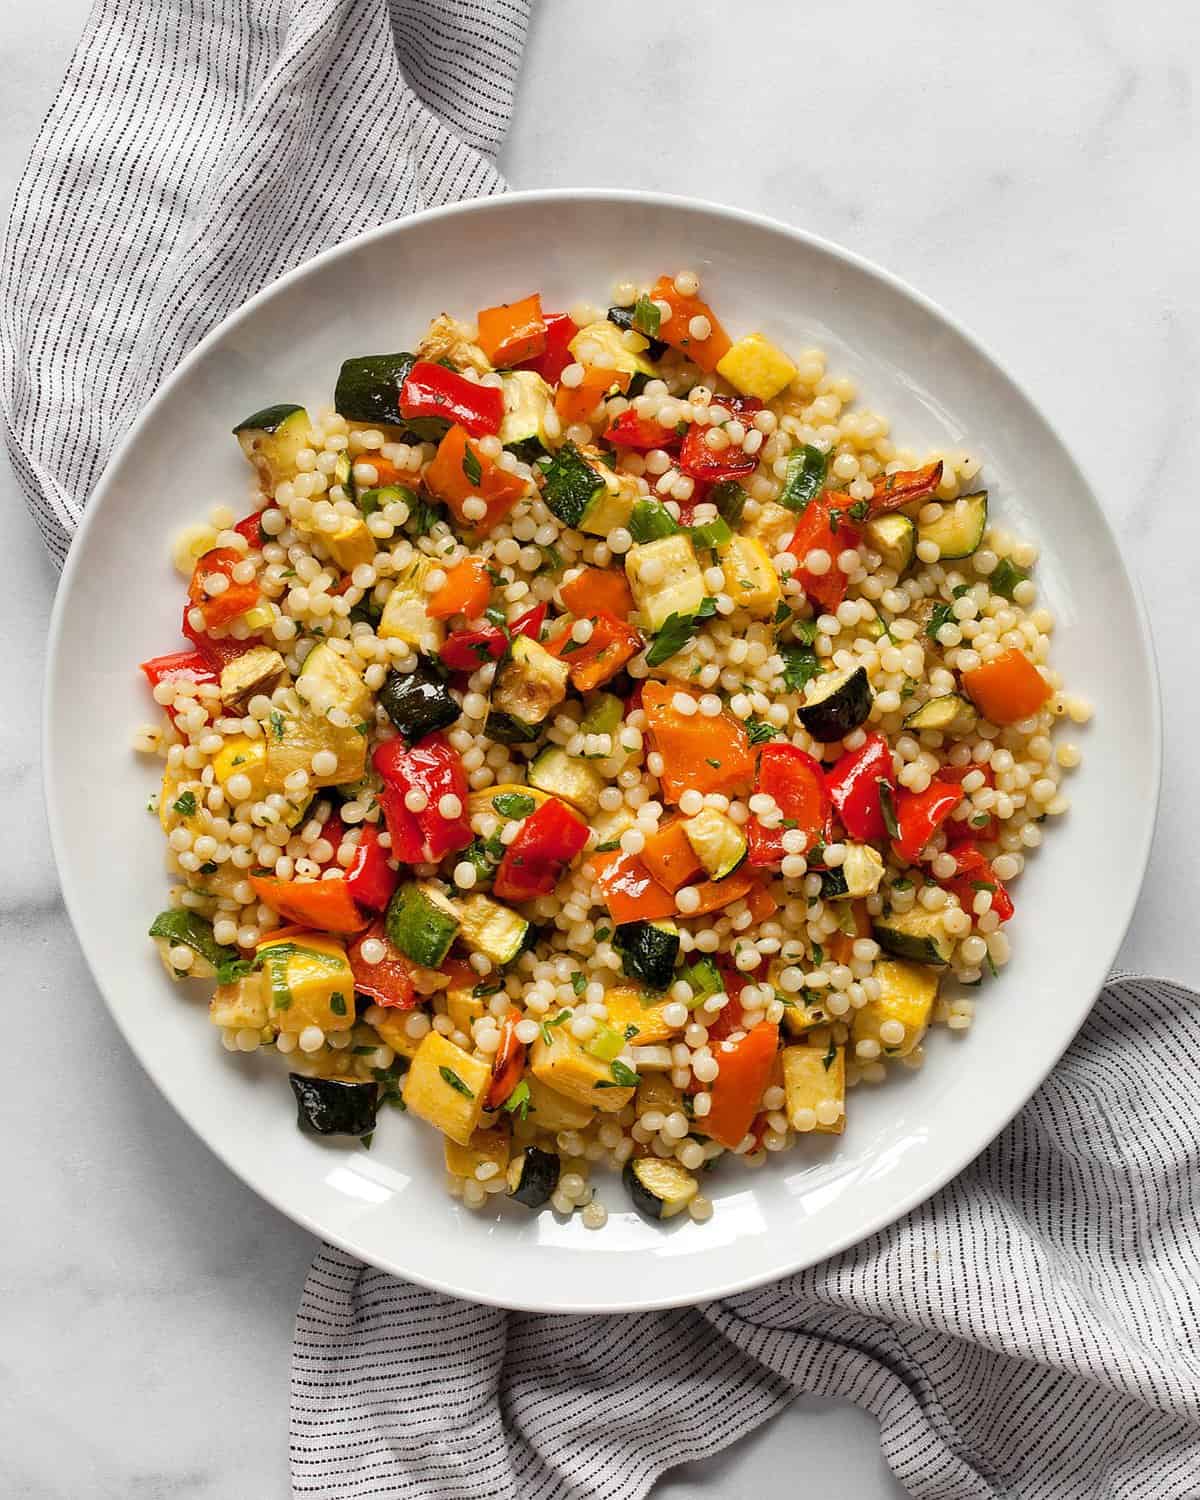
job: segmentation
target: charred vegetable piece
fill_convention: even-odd
[[[353,1083],[291,1073],[288,1078],[297,1102],[297,1124],[306,1133],[325,1136],[336,1135],[362,1136],[375,1129],[379,1089],[377,1083]]]
[[[561,1159],[556,1155],[531,1146],[511,1160],[507,1171],[508,1193],[512,1198],[530,1208],[541,1208],[549,1201],[557,1187],[561,1169]]]
[[[623,1181],[636,1208],[648,1217],[663,1220],[668,1219],[683,1211],[700,1190],[697,1179],[675,1162],[653,1156],[632,1159],[625,1165]]]
[[[639,980],[655,990],[664,990],[671,984],[680,945],[679,929],[670,921],[637,921],[617,926],[613,936],[613,945],[621,955],[623,972],[630,978]]]
[[[808,732],[821,743],[831,743],[842,739],[865,722],[869,715],[873,696],[865,668],[859,667],[850,671],[824,674],[814,681],[812,696],[797,710],[797,716]]]
[[[334,404],[339,414],[352,421],[391,424],[400,423],[399,394],[404,380],[415,361],[415,356],[408,352],[351,358],[342,364],[335,389]]]
[[[637,313],[637,306],[623,307],[609,307],[607,314],[608,321],[623,331],[631,329],[641,334],[646,340],[646,347],[642,352],[644,358],[656,362],[661,359],[668,346],[662,341],[645,333],[635,320]]]
[[[442,673],[428,658],[419,655],[413,672],[403,674],[392,667],[378,693],[378,700],[395,726],[410,744],[437,730],[448,727],[461,717],[461,708],[453,696]]]

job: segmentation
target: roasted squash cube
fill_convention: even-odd
[[[725,590],[738,608],[746,609],[753,616],[764,619],[773,617],[782,594],[780,581],[767,551],[760,540],[736,534],[720,554],[721,565],[725,578]]]
[[[327,1033],[351,1029],[355,1021],[354,978],[343,945],[323,932],[301,931],[279,938],[266,938],[258,944],[257,951],[268,997],[268,1019],[280,1032],[298,1033],[313,1025]]]
[[[743,395],[753,397],[765,402],[771,400],[789,385],[797,373],[797,367],[788,356],[761,333],[751,333],[732,345],[717,364],[717,372]]]
[[[842,1134],[845,1123],[845,1047],[827,1044],[818,1046],[786,1046],[781,1053],[788,1120],[793,1129],[798,1129],[798,1121],[805,1121],[810,1117],[805,1112],[810,1111],[817,1116],[814,1128],[817,1133]],[[838,1114],[832,1122],[823,1121],[820,1115],[828,1113],[830,1102],[837,1107]]]
[[[581,1104],[609,1113],[619,1112],[634,1095],[634,1086],[622,1086],[615,1084],[610,1064],[592,1056],[583,1047],[562,1025],[551,1030],[551,1043],[539,1036],[532,1049],[530,1068],[534,1076],[550,1088]]]
[[[635,986],[623,985],[607,990],[604,1001],[608,1011],[608,1026],[620,1033],[625,1034],[632,1045],[650,1045],[670,1040],[682,1029],[668,1025],[663,1015],[667,1000],[653,999]],[[637,1027],[636,1036],[628,1036],[629,1027]]]
[[[855,1043],[865,1039],[875,1040],[884,1054],[891,1056],[906,1056],[918,1045],[927,1029],[939,982],[937,973],[929,968],[901,960],[884,960],[876,963],[872,974],[882,987],[879,1000],[870,1001],[853,1015],[852,1036]],[[901,1040],[885,1039],[880,1030],[888,1021],[901,1023],[905,1034]]]
[[[499,1170],[494,1176],[506,1172],[510,1155],[510,1136],[506,1121],[486,1130],[475,1130],[466,1146],[446,1137],[444,1142],[445,1164],[448,1172],[457,1177],[476,1180],[476,1169],[486,1163],[494,1163]]]
[[[465,1052],[434,1030],[426,1035],[417,1051],[406,1076],[403,1091],[404,1102],[409,1111],[433,1125],[452,1140],[466,1147],[478,1124],[491,1071],[488,1063]]]

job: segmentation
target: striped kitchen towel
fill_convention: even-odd
[[[430,206],[496,193],[505,188],[493,162],[508,125],[532,0],[98,0],[16,193],[0,265],[0,394],[10,457],[51,555],[62,564],[88,497],[117,442],[160,383],[207,331],[271,280],[325,248],[387,220]]]
[[[1110,982],[1066,1057],[1016,1120],[959,1178],[906,1218],[847,1252],[785,1281],[697,1308],[602,1318],[504,1313],[403,1283],[327,1246],[316,1258],[304,1291],[293,1348],[292,1470],[295,1495],[326,1500],[387,1496],[455,1500],[637,1500],[669,1466],[714,1454],[806,1392],[854,1401],[878,1418],[884,1457],[918,1500],[1183,1500],[1200,1496],[1200,1059],[1200,996],[1166,981],[1125,978]]]

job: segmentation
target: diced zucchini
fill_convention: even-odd
[[[973,704],[964,697],[951,693],[930,699],[911,712],[904,720],[905,727],[917,730],[929,730],[961,736],[970,732],[975,725],[977,714]]]
[[[341,486],[345,496],[353,501],[358,501],[358,487],[353,475],[353,461],[348,451],[343,450],[336,458],[332,477],[335,484]]]
[[[550,746],[545,749],[530,763],[527,773],[531,788],[561,798],[576,807],[590,821],[599,810],[599,797],[607,783],[604,777],[586,761],[568,755],[560,746]]]
[[[228,663],[221,672],[220,689],[223,705],[233,713],[243,713],[250,700],[258,694],[270,695],[286,674],[285,664],[279,651],[259,644]]]
[[[403,1086],[403,1099],[408,1111],[429,1123],[461,1146],[468,1146],[477,1127],[491,1073],[489,1064],[468,1054],[435,1031],[430,1031],[422,1041],[412,1061]]]
[[[683,1091],[673,1084],[669,1079],[658,1073],[645,1076],[640,1080],[636,1093],[636,1110],[639,1117],[652,1110],[660,1111],[664,1116],[684,1108],[684,1098]]]
[[[953,944],[945,932],[941,913],[928,911],[918,907],[907,913],[876,918],[872,925],[873,937],[885,951],[899,958],[936,966],[945,966],[952,956]]]
[[[899,512],[892,512],[868,520],[864,530],[867,545],[879,555],[884,565],[899,574],[904,573],[912,564],[915,557],[916,539],[916,527],[911,518]]]
[[[741,829],[731,818],[713,808],[705,808],[699,813],[685,821],[683,828],[687,840],[711,879],[717,881],[726,877],[741,865],[747,854],[747,840]]]
[[[161,912],[155,919],[149,931],[168,974],[174,979],[186,978],[209,979],[215,977],[223,965],[232,964],[238,957],[237,949],[216,942],[211,922],[189,908],[177,907]],[[173,947],[187,948],[193,955],[191,964],[186,969],[177,969],[171,961],[170,952]]]
[[[926,967],[903,961],[879,961],[874,965],[873,976],[881,986],[880,996],[852,1013],[852,1038],[856,1042],[867,1039],[876,1041],[884,1053],[891,1056],[906,1056],[919,1044],[927,1028],[939,985],[938,975]],[[879,1031],[886,1021],[898,1021],[904,1028],[904,1038],[898,1042],[885,1041]]]
[[[256,412],[233,429],[244,454],[257,471],[264,490],[273,494],[275,487],[296,474],[296,456],[300,450],[313,446],[314,436],[307,412],[303,407],[291,404],[280,404]]]
[[[751,333],[732,345],[716,366],[717,372],[741,394],[767,402],[773,399],[790,384],[797,374],[797,368],[788,356],[761,333]]]
[[[608,1012],[607,1025],[619,1033],[632,1045],[653,1045],[676,1038],[681,1028],[669,1025],[664,1018],[663,1011],[669,1001],[647,995],[641,990],[629,985],[619,985],[607,990],[604,1002]]]
[[[279,1031],[298,1034],[312,1025],[327,1033],[351,1029],[355,1021],[354,978],[343,945],[323,932],[307,931],[273,939],[269,937],[258,943],[255,965],[264,972],[269,1003],[269,1020]]]
[[[675,1161],[649,1155],[629,1159],[623,1173],[623,1181],[635,1206],[648,1217],[661,1220],[669,1219],[683,1211],[700,1190],[697,1179]]]
[[[809,1038],[816,1029],[828,1025],[832,1018],[823,997],[823,992],[805,990],[797,997],[787,997],[792,1001],[785,1006],[783,1021],[784,1030],[791,1036]]]
[[[446,362],[457,371],[473,369],[482,375],[491,371],[492,365],[484,352],[471,337],[471,330],[459,320],[443,312],[431,321],[416,350],[417,358],[437,362]]]
[[[573,442],[565,442],[544,470],[543,500],[547,507],[566,527],[579,528],[586,514],[606,486],[603,478],[584,457]]]
[[[815,1112],[821,1104],[833,1103],[840,1110],[833,1123],[823,1123],[818,1116],[812,1132],[824,1134],[842,1134],[845,1126],[845,1047],[825,1041],[816,1045],[788,1046],[781,1053],[788,1120],[793,1129],[799,1129],[798,1121],[807,1124],[809,1117],[805,1112]]]
[[[797,716],[807,731],[820,743],[832,743],[842,739],[864,723],[869,716],[873,695],[865,667],[858,667],[850,670],[820,674],[810,682],[805,702],[797,709]]]
[[[528,724],[509,714],[490,709],[485,724],[483,733],[488,738],[501,744],[525,744],[537,739],[541,731],[541,724]]]
[[[407,1022],[413,1012],[375,1006],[369,1013],[372,1017],[371,1027],[381,1041],[399,1055],[411,1061],[419,1048],[421,1039],[412,1037],[407,1031]]]
[[[371,716],[372,705],[371,694],[364,681],[361,671],[352,658],[337,651],[327,642],[319,642],[308,653],[296,681],[296,690],[301,699],[319,714],[335,707],[344,710],[355,723]]]
[[[301,769],[308,773],[311,786],[335,786],[362,778],[366,767],[367,726],[373,714],[371,696],[356,665],[323,641],[311,650],[296,681],[296,691],[303,704],[298,714],[273,713],[264,727],[266,750],[266,784],[269,790],[281,790],[290,774]],[[338,758],[334,771],[321,775],[312,771],[312,757],[320,750],[329,750]],[[326,715],[334,707],[343,710],[352,721],[347,727],[332,723]]]
[[[917,541],[931,541],[939,547],[941,558],[945,560],[961,559],[973,554],[981,544],[987,527],[988,500],[987,491],[979,491],[945,504],[943,514],[937,521],[917,524]]]
[[[442,623],[431,618],[427,611],[428,594],[424,585],[428,575],[437,565],[433,560],[419,553],[396,581],[385,602],[377,633],[381,639],[395,638],[425,649],[431,654],[436,653],[444,633]]]
[[[452,985],[446,991],[444,996],[446,1013],[456,1029],[470,1037],[473,1023],[484,1014],[487,1002],[483,997],[474,995],[474,985]]]
[[[376,1082],[355,1082],[289,1073],[289,1079],[297,1105],[297,1124],[304,1133],[326,1136],[335,1135],[364,1136],[376,1127],[379,1087]]]
[[[529,930],[529,922],[513,911],[482,894],[473,894],[458,901],[458,912],[461,924],[460,938],[466,946],[483,954],[495,964],[502,966],[512,961],[521,950]]]
[[[438,887],[429,882],[409,882],[399,886],[390,900],[385,917],[387,936],[394,946],[415,962],[425,967],[436,968],[443,962],[460,928],[461,920],[459,911]]]
[[[389,718],[407,742],[412,744],[437,730],[446,728],[461,718],[461,706],[453,696],[442,670],[426,657],[418,656],[416,667],[406,674],[390,667],[377,696]]]
[[[754,519],[745,521],[742,534],[760,541],[770,558],[776,556],[796,531],[797,518],[795,512],[774,501],[764,502]]]
[[[880,854],[870,845],[847,842],[841,870],[846,886],[846,896],[852,899],[865,898],[877,890],[883,877],[884,863]]]
[[[598,452],[590,447],[582,451],[585,457],[604,482],[604,488],[595,494],[580,523],[580,529],[586,533],[602,537],[619,528],[629,528],[635,504],[640,494],[636,478],[630,474],[618,473],[602,461]]]
[[[655,366],[645,355],[648,345],[646,338],[635,330],[622,330],[610,321],[604,320],[588,324],[580,329],[568,345],[570,351],[580,363],[653,378],[658,374]]]
[[[445,1166],[450,1174],[459,1178],[476,1180],[476,1169],[487,1163],[493,1163],[501,1174],[507,1171],[510,1155],[510,1135],[506,1120],[487,1130],[477,1129],[465,1145],[447,1136],[444,1141]]]
[[[528,1067],[534,1076],[549,1088],[579,1103],[607,1113],[620,1112],[633,1096],[634,1087],[615,1084],[611,1065],[590,1055],[579,1041],[572,1037],[565,1025],[551,1028],[549,1044],[542,1035],[533,1044]]]
[[[513,639],[510,655],[496,673],[491,696],[491,707],[498,713],[507,715],[527,726],[540,725],[565,697],[570,665],[555,657],[537,642],[523,635]]]
[[[343,362],[335,387],[334,404],[338,414],[350,420],[374,424],[395,424],[399,422],[399,393],[404,379],[416,360],[411,352],[388,354],[356,357]]]
[[[260,1031],[268,1026],[268,1008],[265,976],[259,971],[244,975],[229,983],[219,985],[210,1002],[209,1012],[211,1023],[222,1029],[249,1029]]]
[[[646,343],[645,356],[648,360],[656,362],[662,358],[669,346],[660,339],[643,334],[635,325],[636,305],[620,307],[616,306],[608,308],[607,319],[621,330],[633,330],[643,337]]]
[[[529,1119],[542,1131],[553,1134],[563,1131],[585,1129],[594,1117],[595,1101],[589,1097],[585,1103],[570,1097],[545,1084],[534,1075],[527,1073],[526,1078],[530,1092]]]
[[[659,631],[671,615],[690,616],[695,614],[706,596],[703,576],[689,538],[680,534],[630,548],[626,555],[625,564],[628,580],[644,624],[652,632]],[[649,566],[650,578],[645,578]]]
[[[501,443],[524,462],[531,463],[548,450],[549,440],[545,428],[545,417],[553,407],[553,392],[544,379],[535,371],[511,370],[501,376],[504,411],[499,436]]]
[[[513,1158],[508,1167],[506,1176],[509,1196],[529,1208],[540,1208],[550,1201],[557,1187],[561,1169],[561,1160],[558,1155],[530,1146]]]
[[[585,735],[616,734],[624,716],[624,704],[621,699],[607,692],[598,692],[591,695],[586,701],[586,711],[580,723],[580,732]]]
[[[665,990],[672,982],[680,945],[679,929],[669,921],[639,921],[617,925],[612,938],[613,947],[621,954],[622,968],[627,977],[637,980],[658,991]]]
[[[377,543],[361,516],[345,517],[339,530],[331,534],[322,533],[322,538],[333,560],[343,573],[351,573],[359,566],[372,564],[377,550]]]
[[[738,608],[746,609],[755,618],[768,619],[773,617],[782,595],[781,585],[770,556],[760,539],[736,534],[720,554],[720,562],[725,578],[725,590]]]

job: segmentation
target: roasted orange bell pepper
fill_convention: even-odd
[[[642,704],[653,747],[664,761],[660,781],[665,798],[674,803],[689,787],[702,793],[739,791],[749,784],[755,769],[754,756],[743,725],[727,710],[714,717],[682,714],[672,706],[675,694],[685,689],[648,679],[643,686]]]
[[[470,441],[464,428],[454,425],[441,441],[437,453],[425,472],[424,485],[434,497],[447,505],[461,525],[468,529],[490,530],[508,513],[525,491],[525,482],[502,468],[480,451],[477,444]],[[463,514],[463,504],[474,495],[486,501],[487,511],[483,517],[472,519]]]
[[[760,879],[745,866],[719,881],[706,880],[691,887],[699,893],[700,903],[684,915],[703,915],[723,908],[744,897],[748,899],[761,885]]]
[[[620,620],[626,620],[633,607],[632,594],[624,573],[608,568],[586,567],[574,578],[561,586],[560,593],[564,606],[579,618],[588,618],[602,611]]]
[[[227,625],[256,604],[260,593],[257,583],[241,584],[233,581],[232,572],[244,559],[243,554],[231,548],[221,548],[208,551],[197,560],[187,593],[192,605],[200,610],[209,629]],[[205,588],[205,581],[217,577],[227,579],[227,587],[220,593],[209,595]]]
[[[623,393],[628,387],[631,377],[629,373],[595,366],[588,366],[579,385],[571,387],[560,383],[555,398],[555,411],[564,425],[589,422],[601,401],[614,386]]]
[[[509,304],[503,304],[482,310],[478,314],[478,344],[496,368],[507,368],[538,357],[546,351],[547,329],[538,293]]]
[[[982,715],[998,726],[1015,723],[1036,713],[1051,695],[1052,689],[1031,661],[1019,649],[1013,648],[961,675],[963,686]]]
[[[861,533],[847,521],[847,510],[842,496],[827,491],[814,498],[798,518],[795,531],[786,549],[799,559],[796,574],[810,600],[826,611],[831,612],[844,600],[847,588],[847,575],[838,567],[837,558],[841,551],[858,547]],[[818,574],[811,572],[803,566],[805,558],[813,551],[824,551],[830,557],[830,565],[826,573]]]
[[[927,498],[935,494],[943,475],[944,464],[940,461],[920,469],[911,471],[900,471],[884,475],[874,482],[874,494],[870,502],[870,513],[876,515],[898,509],[914,501]]]
[[[597,612],[592,619],[592,634],[587,642],[580,643],[572,638],[569,630],[547,645],[547,650],[569,664],[570,680],[578,691],[586,693],[609,681],[642,647],[642,637],[632,626],[605,612]]]
[[[367,926],[370,919],[360,911],[350,894],[344,878],[303,881],[251,875],[250,883],[260,901],[294,923],[324,931],[341,934],[357,933]]]
[[[652,875],[665,889],[675,892],[703,869],[702,865],[684,831],[684,818],[673,818],[661,824],[655,832],[647,836],[641,857]]]
[[[594,856],[591,864],[612,919],[617,925],[638,920],[651,921],[676,914],[674,895],[655,882],[642,858],[617,850]]]
[[[524,1067],[526,1048],[516,1037],[516,1027],[523,1018],[523,1012],[512,1006],[507,1013],[501,1028],[500,1044],[493,1058],[491,1079],[485,1096],[484,1109],[488,1111],[499,1109],[512,1093],[520,1080]]]
[[[711,1108],[703,1120],[703,1132],[730,1150],[735,1149],[749,1132],[755,1116],[758,1112],[774,1066],[778,1047],[778,1026],[764,1020],[756,1025],[738,1043],[720,1043],[715,1053],[721,1071],[710,1086]]]
[[[683,295],[676,290],[672,277],[664,276],[658,279],[651,292],[651,299],[669,304],[672,316],[662,319],[656,335],[659,339],[678,350],[704,371],[712,371],[731,346],[731,341],[709,305],[697,297]],[[699,315],[708,319],[712,331],[707,339],[699,341],[690,334],[690,321]]]
[[[478,557],[467,557],[448,571],[445,584],[428,599],[427,610],[431,617],[444,620],[456,614],[462,614],[472,619],[480,617],[487,605],[491,590],[491,580],[485,563]]]

